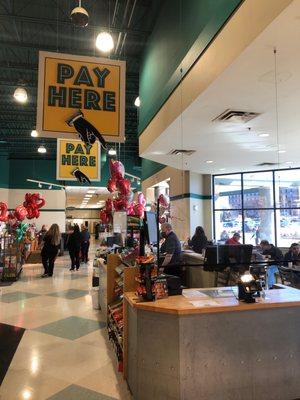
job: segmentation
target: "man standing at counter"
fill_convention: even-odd
[[[162,236],[165,240],[161,247],[161,253],[166,253],[164,260],[162,264],[165,273],[170,275],[181,276],[180,264],[181,258],[181,245],[179,240],[177,236],[173,231],[171,224],[167,223],[163,223],[161,226]]]

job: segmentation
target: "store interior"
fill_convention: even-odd
[[[56,1],[0,1],[0,88],[0,353],[0,398],[7,400],[151,400],[296,400],[300,398],[300,355],[298,334],[300,327],[300,164],[298,139],[300,80],[299,73],[300,0],[175,0],[70,0]]]

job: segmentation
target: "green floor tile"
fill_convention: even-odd
[[[72,299],[76,299],[87,295],[89,292],[86,290],[73,289],[69,289],[64,291],[47,294],[47,296],[58,297],[64,298],[72,300]]]
[[[28,299],[39,296],[40,295],[36,294],[25,292],[12,292],[8,293],[5,293],[0,296],[0,301],[6,303],[11,303],[19,301]]]
[[[66,318],[34,329],[34,330],[51,335],[71,340],[77,339],[90,333],[103,328],[106,327],[106,323],[99,321],[92,320],[73,316]]]
[[[106,395],[75,385],[71,385],[60,392],[54,395],[47,399],[48,400],[102,400],[116,400],[116,399]]]

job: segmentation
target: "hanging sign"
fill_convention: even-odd
[[[65,54],[39,51],[39,60],[38,92],[37,113],[37,129],[40,135],[46,137],[53,137],[76,138],[76,131],[74,127],[66,122],[77,112],[81,111],[85,119],[95,127],[108,142],[123,142],[125,126],[125,75],[126,63],[122,61],[93,57],[78,56]]]
[[[63,180],[76,181],[76,171],[80,171],[88,177],[92,181],[100,181],[101,177],[100,171],[101,167],[101,155],[100,151],[101,147],[99,142],[96,142],[91,148],[87,149],[82,141],[78,140],[58,139],[57,142],[57,180]]]

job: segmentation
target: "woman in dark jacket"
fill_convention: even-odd
[[[208,243],[208,241],[203,228],[200,226],[198,226],[195,231],[195,233],[191,240],[190,238],[188,241],[189,248],[190,246],[194,252],[198,253],[202,253],[202,250],[206,248]]]
[[[52,224],[50,228],[47,232],[44,237],[44,244],[41,252],[43,267],[44,265],[44,273],[41,277],[51,277],[53,274],[55,260],[57,256],[60,244],[61,238],[59,228],[57,224]]]
[[[80,255],[81,239],[80,230],[78,225],[75,225],[74,228],[73,232],[69,235],[68,242],[68,248],[71,260],[71,266],[70,271],[71,271],[75,270],[75,266],[77,271],[78,270],[80,265]]]

